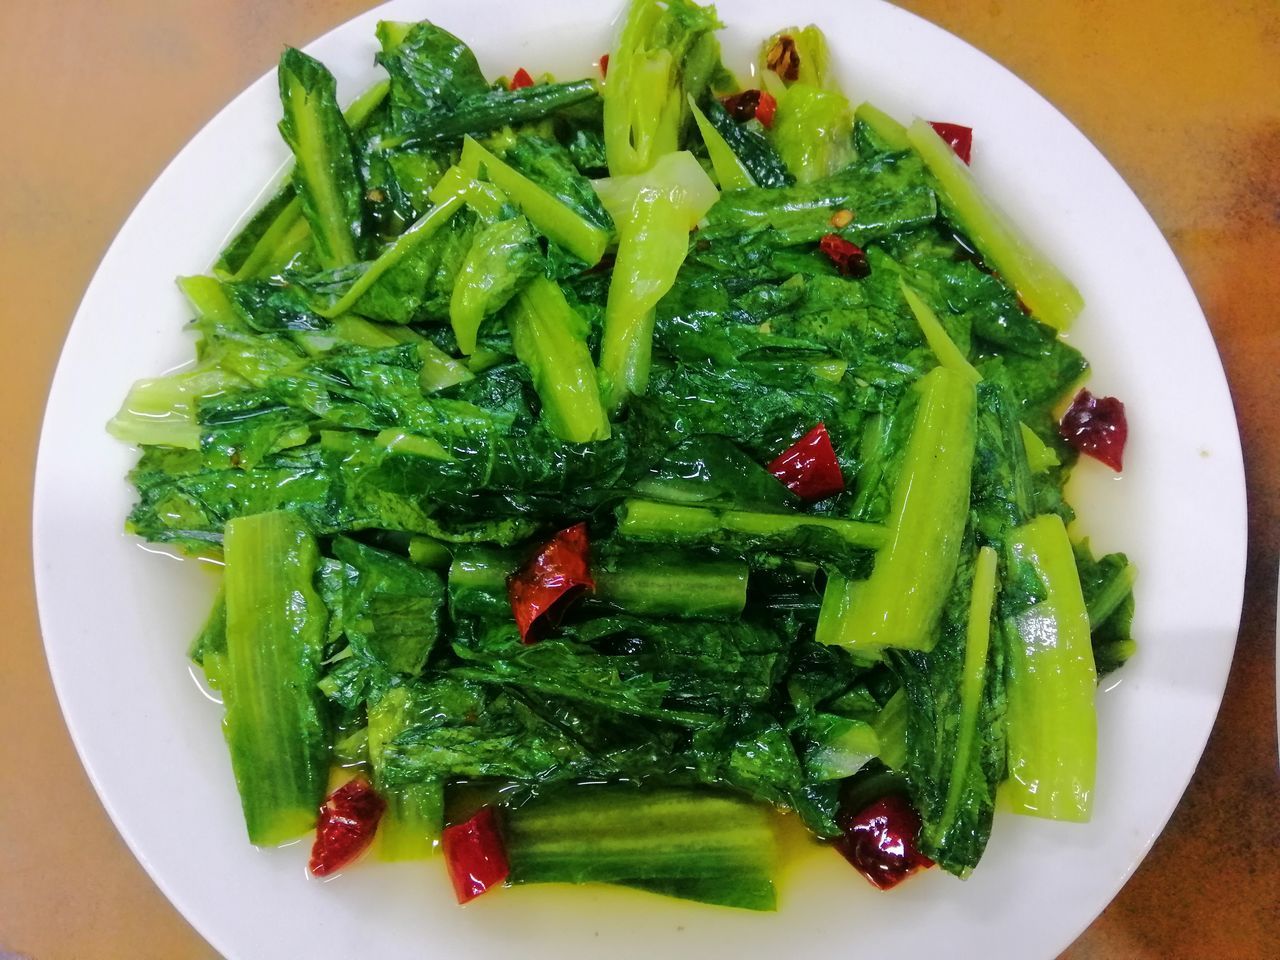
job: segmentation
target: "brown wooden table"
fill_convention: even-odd
[[[1171,242],[1198,293],[1225,362],[1240,421],[1249,485],[1250,543],[1245,605],[1236,658],[1218,723],[1194,780],[1163,836],[1121,894],[1064,956],[1076,960],[1280,957],[1280,806],[1274,689],[1280,442],[1276,412],[1280,379],[1280,4],[1273,0],[907,0],[904,5],[949,29],[1005,63],[1054,102],[1099,146],[1141,197]],[[96,264],[126,215],[165,164],[222,105],[272,65],[283,42],[304,43],[365,8],[366,0],[189,0],[177,3],[141,0],[6,0],[0,9],[0,311],[3,342],[0,411],[6,437],[0,459],[0,592],[4,621],[0,653],[0,949],[42,960],[113,958],[180,960],[214,955],[152,885],[109,823],[71,747],[50,686],[36,623],[29,561],[31,475],[43,400],[67,326]]]

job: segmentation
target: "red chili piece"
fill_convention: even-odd
[[[842,275],[860,278],[868,276],[871,270],[865,252],[856,245],[837,234],[831,233],[822,237],[819,243],[820,250],[827,255]]]
[[[842,812],[838,820],[845,834],[834,842],[837,849],[864,877],[881,890],[888,890],[919,870],[933,866],[933,861],[919,851],[916,842],[922,820],[905,797],[890,794],[856,813]]]
[[[358,857],[370,844],[374,838],[378,824],[385,810],[385,803],[366,779],[356,778],[334,791],[320,809],[319,818],[309,864],[310,872],[317,876],[325,876],[346,866]]]
[[[1087,390],[1081,390],[1060,422],[1059,433],[1066,442],[1080,452],[1102,462],[1117,472],[1122,472],[1124,450],[1128,435],[1128,427],[1123,403],[1115,397],[1096,397]]]
[[[531,631],[536,624],[556,621],[557,614],[583,591],[596,589],[589,568],[589,542],[586,523],[580,523],[559,532],[508,580],[509,599],[523,643],[534,643],[539,637]]]
[[[449,874],[459,903],[464,904],[505,881],[511,871],[493,807],[484,807],[466,822],[446,827],[442,835],[442,846]]]
[[[773,461],[769,466],[768,471],[800,498],[810,502],[820,500],[843,491],[845,487],[843,476],[828,433],[823,423],[819,423],[804,436]]]
[[[519,68],[512,77],[509,84],[509,90],[514,90],[534,86],[534,81],[531,75],[523,68]]]
[[[761,90],[758,104],[755,111],[755,117],[767,128],[771,128],[777,108],[776,98],[767,91]]]
[[[602,77],[603,78],[607,78],[609,59],[609,54],[605,52],[599,59],[599,67]]]
[[[749,89],[723,98],[721,102],[732,119],[736,122],[741,123],[757,117],[762,98],[762,92],[757,89]]]
[[[930,122],[930,125],[941,138],[948,143],[956,154],[966,165],[970,164],[971,158],[973,134],[972,128],[962,125],[945,122]]]

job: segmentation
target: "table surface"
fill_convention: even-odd
[[[1275,318],[1280,286],[1280,4],[1273,0],[992,0],[907,0],[902,4],[995,56],[1054,103],[1096,143],[1143,200],[1177,253],[1202,303],[1222,355],[1240,421],[1250,501],[1248,572],[1238,647],[1221,713],[1198,771],[1161,839],[1115,900],[1063,956],[1072,960],[1273,957],[1280,941],[1280,807],[1274,688],[1280,444],[1275,410],[1280,354]],[[0,5],[0,89],[6,90],[6,132],[0,142],[0,272],[7,357],[0,395],[9,441],[0,462],[0,578],[0,605],[9,627],[0,654],[0,952],[42,960],[73,958],[207,958],[215,955],[158,892],[111,826],[72,749],[50,685],[35,613],[29,557],[31,480],[41,409],[58,353],[83,289],[122,221],[163,166],[220,107],[272,65],[282,42],[303,43],[360,12],[367,0],[189,0],[183,3],[140,0],[9,1]]]

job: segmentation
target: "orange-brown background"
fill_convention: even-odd
[[[214,953],[165,901],[125,848],[95,797],[69,743],[48,679],[34,609],[29,558],[31,477],[41,409],[59,349],[83,289],[119,224],[166,162],[220,107],[272,64],[282,43],[303,44],[368,6],[364,0],[0,0],[0,437],[0,922],[0,949],[40,960],[208,958]],[[1222,353],[1240,419],[1249,482],[1250,552],[1243,622],[1226,698],[1203,762],[1163,837],[1116,900],[1064,956],[1073,960],[1277,957],[1280,953],[1280,802],[1273,689],[1280,455],[1276,410],[1280,363],[1280,2],[1268,0],[905,0],[904,5],[989,52],[1045,94],[1095,141],[1145,202],[1171,242],[1198,293]]]

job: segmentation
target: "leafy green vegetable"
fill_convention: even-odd
[[[715,172],[721,190],[733,190],[757,186],[755,180],[748,169],[729,144],[691,98],[690,108]]]
[[[608,230],[585,217],[572,207],[496,157],[475,141],[468,138],[463,146],[463,163],[477,166],[525,215],[542,233],[578,257],[588,266],[598,263],[608,243]]]
[[[935,627],[954,577],[967,515],[975,438],[975,393],[971,380],[940,366],[919,380],[920,402],[895,491],[886,546],[878,553],[871,577],[863,583],[834,575],[827,586],[816,636],[821,643],[843,643],[857,650],[887,647],[929,650],[936,641]]]
[[[737,124],[717,100],[710,98],[706,101],[705,115],[710,125],[733,151],[755,185],[762,187],[779,187],[792,185],[796,180],[767,137],[750,123]]]
[[[857,164],[828,177],[781,189],[758,188],[736,191],[723,197],[710,211],[707,224],[698,235],[709,240],[769,230],[771,242],[786,245],[814,242],[833,231],[860,246],[893,233],[933,221],[937,215],[936,197],[924,177],[923,167],[917,158],[904,154]],[[845,227],[833,227],[832,216],[842,210],[850,211],[854,217]]]
[[[334,78],[322,64],[294,48],[286,48],[279,65],[279,88],[285,114],[279,129],[296,157],[293,181],[302,210],[310,225],[319,263],[328,269],[357,262],[363,233],[362,189],[351,148],[350,133],[336,101]]]
[[[450,320],[460,351],[468,355],[475,353],[479,328],[485,319],[497,313],[539,269],[539,256],[535,237],[527,219],[522,216],[495,222],[482,228],[476,235],[459,271],[450,302]]]
[[[542,416],[552,434],[566,441],[580,443],[607,439],[610,435],[609,423],[602,404],[594,366],[587,344],[587,325],[570,306],[554,281],[541,277],[530,282],[516,298],[510,312],[514,348],[517,356],[528,368],[542,405]]]
[[[272,846],[294,838],[311,827],[327,784],[328,745],[324,707],[317,692],[326,612],[310,581],[318,560],[315,540],[295,518],[284,512],[240,518],[227,525],[225,558],[226,654],[203,653],[206,664],[214,656],[220,661],[214,668],[226,707],[225,731],[251,843]]]
[[[717,190],[689,152],[665,154],[646,174],[615,178],[596,187],[617,226],[619,239],[606,308],[600,363],[607,407],[615,413],[631,395],[643,394],[648,384],[654,314],[658,301],[672,286],[688,250],[688,233],[716,202]]]
[[[514,883],[608,881],[716,904],[760,910],[775,909],[772,869],[777,854],[774,833],[762,808],[728,796],[681,790],[642,791],[626,786],[570,789],[526,804],[508,812],[503,830]]]
[[[925,121],[917,120],[908,128],[907,137],[939,183],[948,212],[975,243],[982,254],[1009,281],[1033,314],[1059,330],[1065,328],[1084,306],[1079,292],[1063,274],[1037,250],[1006,217],[983,197],[967,169],[950,148]]]
[[[1126,557],[1067,540],[1064,486],[1077,454],[1060,438],[1055,415],[1089,367],[1055,330],[1079,297],[979,196],[944,144],[864,104],[851,113],[818,27],[790,28],[767,41],[757,83],[779,103],[739,123],[717,97],[739,87],[720,62],[716,12],[687,0],[633,0],[602,86],[597,78],[489,83],[467,44],[430,22],[378,24],[379,62],[388,75],[340,114],[328,70],[296,50],[281,57],[282,132],[296,155],[285,181],[224,249],[210,276],[181,277],[196,347],[194,364],[133,385],[107,430],[140,448],[129,531],[226,565],[221,592],[189,652],[227,703],[227,737],[252,841],[278,843],[311,825],[332,764],[364,771],[386,804],[376,848],[385,860],[423,859],[476,800],[498,804],[515,883],[594,880],[726,906],[773,909],[771,810],[789,811],[818,839],[840,838],[848,811],[904,794],[922,817],[918,846],[945,870],[966,877],[988,844],[998,790],[1015,809],[1063,819],[1086,819],[1094,781],[1094,682],[1133,655],[1134,569]],[[823,426],[844,488],[809,503],[778,479],[808,469],[799,440]],[[866,263],[832,258],[830,233],[861,247]]]
[[[690,115],[689,96],[698,101],[723,70],[714,30],[720,26],[713,8],[699,6],[689,0],[633,0],[609,61],[609,74],[605,85],[603,129],[610,175],[615,176],[640,174],[652,167],[663,155],[678,150]]]
[[[629,499],[619,507],[618,526],[621,537],[646,542],[680,545],[715,545],[750,554],[758,551],[782,554],[829,564],[838,570],[861,571],[864,560],[861,551],[879,548],[887,542],[887,532],[880,525],[802,514],[765,513]]]
[[[1028,567],[1044,592],[1044,599],[1009,617],[1004,627],[1007,635],[1008,751],[1009,778],[1003,788],[1011,808],[1017,812],[1060,820],[1087,821],[1091,814],[1096,762],[1095,667],[1090,636],[1090,625],[1071,546],[1061,519],[1053,515],[1040,517],[1015,530],[1010,549],[1015,563]]]

